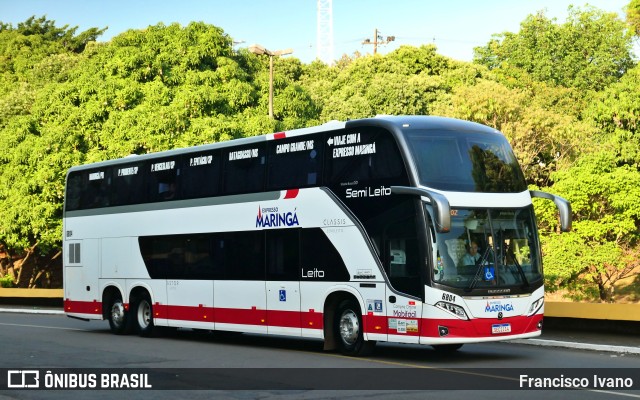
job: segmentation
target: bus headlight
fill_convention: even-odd
[[[542,307],[544,303],[544,297],[542,297],[532,303],[529,310],[527,314],[529,316],[531,316],[537,313]]]
[[[435,304],[435,306],[452,314],[459,318],[464,320],[468,320],[469,319],[464,309],[460,306],[450,303],[442,301],[440,301]]]

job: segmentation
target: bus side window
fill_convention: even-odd
[[[397,179],[396,184],[405,186],[408,182],[407,175],[397,145],[390,132],[380,128],[367,127],[327,133],[325,142],[329,142],[325,159],[325,179],[329,185],[338,185],[348,183],[352,185],[362,184],[368,181],[382,181],[388,179]]]
[[[267,274],[267,280],[274,281],[298,281],[300,276],[299,274],[300,262],[300,249],[299,242],[300,228],[296,229],[285,229],[269,230],[265,231],[266,237],[266,252]]]
[[[187,279],[213,279],[213,260],[211,254],[211,235],[203,234],[196,234],[194,235],[186,235],[184,243],[184,269],[183,273]]]
[[[258,143],[249,146],[228,148],[222,152],[224,160],[224,177],[223,182],[224,194],[236,194],[243,193],[260,192],[264,191],[264,181],[266,165],[265,148],[264,144]]]
[[[375,236],[384,238],[384,253],[382,259],[388,277],[393,288],[401,292],[418,297],[423,295],[421,272],[424,264],[420,262],[421,258],[418,242],[418,216],[415,201],[411,200],[405,200],[398,203],[392,208],[380,214],[380,218],[376,221],[372,221],[372,226],[377,226],[380,230]]]
[[[179,175],[180,171],[179,165],[176,158],[167,158],[169,159],[152,160],[146,167],[149,173],[148,182],[148,201],[153,202],[175,200],[178,191],[177,184],[178,184],[177,177]]]
[[[224,255],[226,266],[226,279],[231,280],[265,280],[265,264],[264,235],[262,231],[245,231],[243,232],[229,232],[225,234]]]
[[[338,251],[321,228],[304,228],[301,234],[301,261],[300,265],[301,269],[300,274],[304,280],[324,280],[338,282],[345,282],[350,280],[350,275],[343,260]]]
[[[177,251],[181,246],[181,239],[173,234],[168,236],[150,236],[138,238],[140,251],[146,267],[149,274],[152,279],[175,279],[181,277],[175,275],[176,270],[175,265],[178,261],[176,255]]]
[[[81,208],[81,200],[83,192],[83,183],[85,171],[83,171],[70,173],[68,176],[66,185],[65,202],[66,211],[71,211],[76,210]]]
[[[99,170],[93,170],[73,172],[69,176],[67,184],[66,200],[66,211],[98,208],[99,207],[105,207],[109,205],[109,186],[110,178],[108,169],[103,168]]]
[[[112,200],[111,205],[117,206],[124,205],[143,203],[147,200],[146,196],[145,175],[144,164],[140,163],[134,163],[130,164],[126,164],[113,168],[112,173],[112,181],[111,186]]]
[[[207,152],[187,154],[183,158],[179,176],[179,187],[181,198],[188,199],[197,198],[212,197],[218,195],[220,191],[220,182],[222,174],[220,151],[209,151]]]
[[[322,167],[322,153],[323,145],[320,134],[311,136],[296,137],[289,139],[280,139],[270,141],[268,145],[268,153],[269,161],[267,181],[267,190],[278,190],[294,188],[300,188],[320,185],[322,181],[321,177]]]

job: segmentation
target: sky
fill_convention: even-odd
[[[78,27],[76,34],[93,27],[109,29],[97,40],[106,41],[129,29],[143,29],[150,25],[178,23],[185,27],[190,21],[200,21],[220,27],[237,42],[236,49],[256,43],[272,51],[291,48],[295,57],[306,63],[313,61],[317,54],[317,0],[58,0],[0,0],[0,21],[16,25],[32,16],[40,17],[44,15],[58,26]],[[334,59],[338,59],[344,54],[351,55],[355,52],[371,55],[374,46],[362,44],[365,39],[373,40],[375,29],[384,37],[395,36],[395,41],[377,48],[380,54],[385,54],[403,45],[419,46],[423,44],[435,44],[438,53],[457,60],[472,61],[474,47],[486,45],[492,35],[507,32],[518,32],[520,24],[528,15],[544,10],[547,17],[557,19],[558,23],[565,22],[569,5],[580,7],[589,4],[603,10],[618,13],[624,20],[624,8],[631,0],[380,0],[333,0]]]

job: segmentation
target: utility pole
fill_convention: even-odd
[[[374,38],[372,42],[371,39],[367,38],[361,43],[364,45],[373,45],[374,47],[373,54],[376,55],[377,53],[377,49],[378,45],[385,45],[391,42],[395,41],[395,36],[387,36],[385,40],[382,35],[379,33],[377,27],[374,32]]]

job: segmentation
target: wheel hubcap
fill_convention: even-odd
[[[357,314],[351,310],[345,310],[342,315],[340,319],[339,329],[341,338],[346,345],[351,345],[355,344],[358,338],[360,329]]]
[[[139,306],[138,311],[138,320],[141,328],[145,328],[149,326],[151,319],[151,308],[150,304],[146,301],[142,300]]]
[[[111,311],[111,318],[114,324],[115,325],[119,327],[123,325],[124,318],[125,312],[123,303],[121,301],[117,301],[117,302],[113,304]]]

